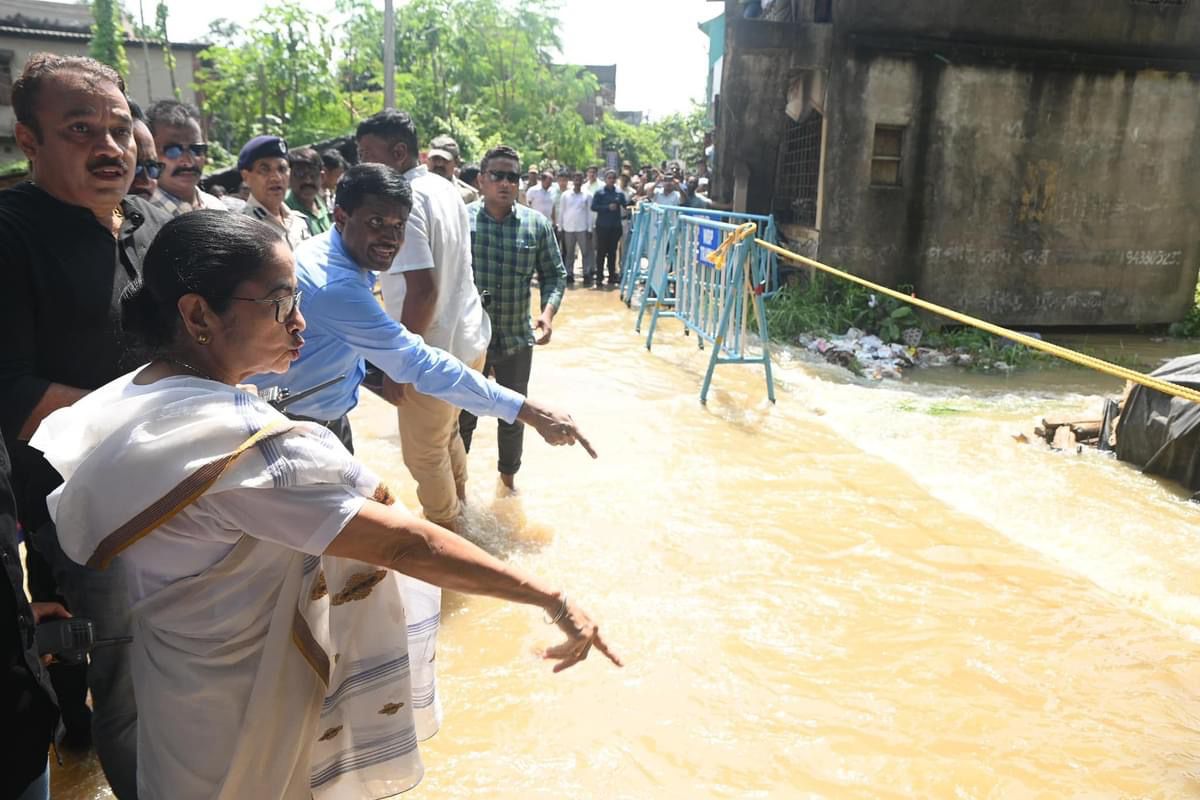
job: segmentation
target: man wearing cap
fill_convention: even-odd
[[[451,182],[456,188],[465,205],[474,202],[480,197],[478,191],[472,186],[456,177],[456,171],[461,165],[460,150],[455,140],[448,135],[443,134],[434,138],[430,143],[430,149],[427,154],[427,168],[429,172],[438,175]]]
[[[287,207],[304,217],[310,236],[315,236],[325,232],[332,227],[332,218],[328,209],[321,197],[323,166],[322,156],[314,149],[308,147],[290,151],[287,157],[290,170],[290,189],[285,200]]]
[[[200,116],[195,106],[174,100],[161,100],[153,104],[146,112],[147,122],[153,135],[156,151],[164,164],[156,190],[150,201],[157,208],[174,217],[200,208],[227,209],[220,199],[200,189],[199,185],[207,159],[208,145],[205,141],[199,122]]]
[[[243,181],[249,188],[250,194],[244,213],[274,226],[282,233],[293,249],[310,236],[309,227],[303,215],[291,211],[285,202],[290,180],[287,144],[280,136],[261,135],[252,139],[239,151],[238,167]]]

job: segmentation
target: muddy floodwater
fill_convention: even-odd
[[[1120,385],[1070,367],[985,377],[952,370],[874,386],[798,356],[779,355],[777,406],[766,402],[760,370],[721,366],[707,408],[697,402],[706,353],[668,321],[648,354],[614,293],[569,293],[551,344],[535,353],[531,393],[571,410],[601,453],[593,462],[580,449],[550,448],[528,434],[518,498],[496,499],[495,424],[481,422],[470,462],[473,537],[495,553],[553,579],[593,612],[628,663],[621,671],[596,658],[556,677],[534,653],[555,639],[538,612],[485,599],[447,595],[438,659],[446,717],[441,733],[421,747],[427,771],[413,798],[1058,798],[1182,798],[1200,795],[1200,512],[1177,491],[1097,453],[1065,454],[1012,439],[1043,414],[1087,414]],[[414,488],[401,462],[393,409],[369,395],[352,418],[360,454],[413,504]],[[56,779],[55,798],[107,796],[81,763]],[[1127,341],[1154,360],[1189,348],[1141,338]],[[1097,336],[1091,344],[1123,350],[1128,343]]]

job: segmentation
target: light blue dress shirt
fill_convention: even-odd
[[[337,228],[303,242],[295,251],[298,289],[303,292],[301,311],[307,323],[301,355],[285,374],[261,374],[249,380],[261,389],[274,386],[287,387],[295,394],[345,373],[346,379],[287,407],[287,413],[324,421],[337,420],[356,406],[367,359],[397,383],[412,384],[414,389],[480,416],[494,416],[513,423],[524,402],[523,396],[488,380],[445,351],[425,345],[424,340],[389,317],[372,293],[376,274],[358,267],[345,250]]]

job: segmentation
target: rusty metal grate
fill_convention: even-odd
[[[816,227],[822,127],[822,115],[815,111],[811,112],[789,126],[782,145],[780,178],[775,198],[775,215],[783,221],[811,227]]]

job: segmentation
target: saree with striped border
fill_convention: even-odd
[[[416,698],[410,677],[408,627],[421,648],[429,650],[430,600],[414,626],[406,626],[406,597],[425,585],[374,565],[326,556],[313,556],[244,534],[229,553],[202,573],[176,581],[138,601],[132,609],[134,675],[139,716],[139,790],[144,797],[354,800],[392,796],[415,786],[422,774],[413,699],[429,708],[431,689]],[[64,551],[76,561],[100,569],[120,564],[119,555],[205,494],[234,489],[342,484],[375,502],[392,503],[388,489],[323,427],[292,421],[246,392],[215,382],[193,378],[168,379],[134,389],[132,372],[47,418],[32,441],[66,480],[47,500]]]

